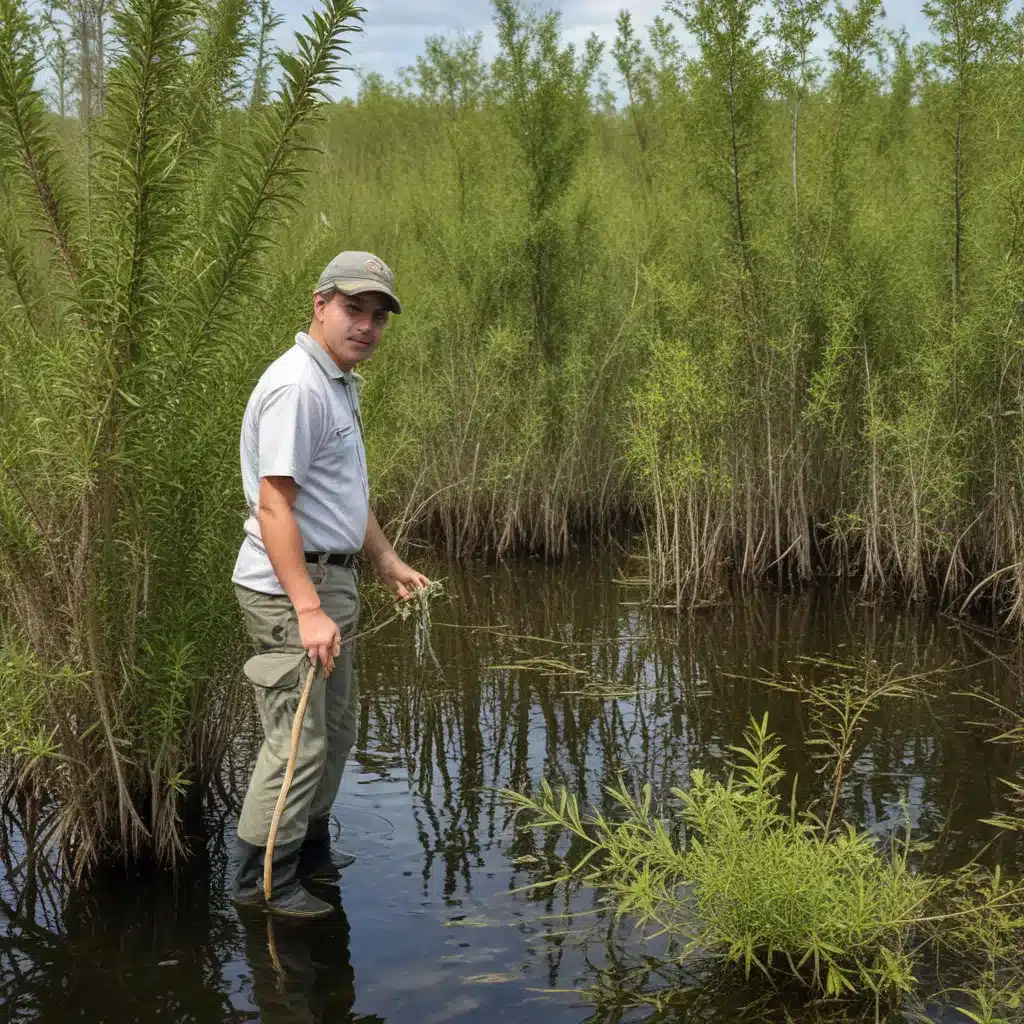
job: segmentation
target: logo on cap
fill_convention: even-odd
[[[374,259],[370,259],[365,262],[365,269],[370,273],[388,280],[392,277],[389,269],[379,261]]]

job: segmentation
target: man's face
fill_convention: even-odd
[[[327,300],[318,294],[314,298],[314,315],[320,322],[324,343],[337,364],[345,369],[350,369],[360,362],[370,357],[376,348],[389,317],[389,301],[383,293],[367,292],[351,295],[336,292]]]

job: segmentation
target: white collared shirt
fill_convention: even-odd
[[[263,593],[283,594],[261,539],[257,513],[260,478],[267,476],[289,476],[300,488],[293,510],[306,551],[355,552],[363,546],[369,509],[369,491],[355,374],[342,372],[325,350],[304,332],[297,334],[296,344],[268,367],[252,392],[243,417],[240,449],[243,486],[249,514],[244,526],[245,534],[232,575],[233,582]]]

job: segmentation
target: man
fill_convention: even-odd
[[[333,881],[354,858],[331,851],[328,818],[355,735],[358,697],[351,641],[360,614],[354,558],[361,549],[386,583],[402,598],[430,582],[400,559],[384,535],[369,504],[369,490],[354,367],[374,353],[390,313],[401,313],[390,269],[370,252],[343,251],[327,265],[313,294],[313,315],[308,331],[297,335],[295,345],[269,366],[254,389],[244,415],[241,439],[242,477],[249,515],[233,575],[239,604],[258,653],[244,666],[253,686],[265,736],[241,811],[230,885],[231,898],[239,904],[263,904],[262,872],[269,827],[290,752],[292,723],[309,666],[319,664],[299,738],[295,773],[276,839],[272,869],[270,910],[291,916],[318,917],[331,913],[331,906],[308,892],[300,880]],[[344,642],[335,661],[337,641]]]

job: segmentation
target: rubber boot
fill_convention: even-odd
[[[329,818],[326,817],[309,822],[305,839],[302,844],[299,863],[299,875],[304,879],[315,882],[328,883],[336,881],[340,878],[341,872],[355,862],[356,856],[332,847],[330,837]]]
[[[271,877],[271,898],[265,902],[271,912],[285,916],[308,918],[326,917],[334,911],[330,904],[315,897],[302,886],[298,874],[300,851],[304,842],[300,840],[284,846],[275,846]]]
[[[262,877],[265,849],[248,843],[237,836],[229,864],[229,881],[228,894],[230,899],[237,904],[248,906],[260,905],[263,901],[262,884]]]

